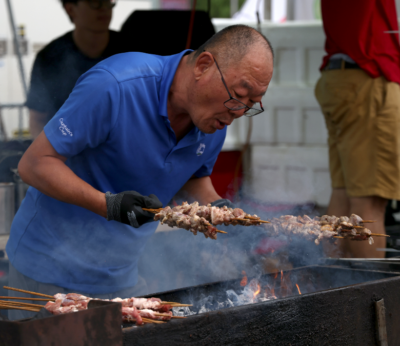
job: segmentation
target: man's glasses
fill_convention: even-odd
[[[221,71],[217,62],[215,58],[214,59],[215,63],[218,70],[221,76],[221,79],[227,91],[230,98],[226,101],[224,102],[224,106],[229,109],[233,111],[237,111],[245,109],[244,114],[245,116],[250,117],[257,115],[265,111],[262,105],[262,102],[258,103],[260,104],[260,109],[249,107],[245,104],[239,100],[233,97],[232,96],[227,86]]]
[[[90,8],[97,10],[97,9],[101,9],[102,7],[109,8],[109,9],[115,7],[117,0],[83,0],[81,1],[85,1],[89,4]]]

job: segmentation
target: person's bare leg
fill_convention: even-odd
[[[343,189],[333,189],[327,211],[327,215],[344,216],[348,215],[350,210],[350,201],[346,193],[346,191],[343,187]],[[338,239],[333,243],[326,241],[323,242],[323,246],[324,250],[326,256],[336,258],[345,257],[345,255],[347,248],[345,241]]]
[[[372,196],[368,197],[350,197],[350,214],[354,213],[366,220],[374,220],[377,222],[366,224],[366,227],[372,231],[372,233],[386,234],[384,226],[385,214],[387,200],[376,196]],[[376,251],[377,248],[386,248],[386,237],[373,237],[374,241],[374,245],[369,245],[367,241],[352,241],[346,240],[347,244],[346,248],[348,249],[351,258],[385,258],[385,252]]]
[[[327,215],[342,216],[348,215],[348,214],[350,210],[350,202],[349,198],[346,193],[346,191],[343,187],[339,189],[333,189],[332,192],[329,204],[327,211]]]

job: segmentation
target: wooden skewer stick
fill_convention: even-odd
[[[243,218],[254,220],[260,220],[260,218],[258,217],[254,217],[250,215],[245,215],[245,217]]]
[[[156,320],[148,318],[146,318],[142,317],[142,321],[146,323],[165,323],[164,321]]]
[[[51,298],[45,299],[47,298],[37,298],[19,297],[1,296],[0,295],[0,299],[10,299],[23,300],[40,301],[47,301],[45,302],[51,301],[55,301],[55,298],[49,299]]]
[[[163,313],[159,313],[155,312],[154,314],[155,316],[159,316],[170,317],[172,320],[173,318],[180,319],[185,318],[187,317],[177,316],[170,316],[169,314]]]
[[[358,229],[363,229],[366,227],[355,225],[354,224],[353,228]]]
[[[232,218],[232,220],[243,221],[248,221],[256,223],[271,223],[268,221],[266,221],[258,219],[239,218]]]
[[[1,301],[0,299],[0,304],[4,305],[21,306],[31,307],[38,308],[43,308],[44,306],[45,305],[33,304],[29,303],[15,302]]]
[[[340,239],[344,239],[344,237],[340,236],[332,236],[335,238]]]
[[[164,313],[154,312],[154,315],[157,316],[163,316],[168,317],[171,316],[167,313]]]
[[[159,209],[144,208],[141,208],[145,211],[149,211],[150,212],[157,213],[161,211],[162,209],[163,208]]]
[[[373,223],[377,221],[374,220],[362,220],[361,223]]]
[[[54,297],[50,295],[43,294],[30,291],[14,288],[6,286],[3,286],[4,289],[16,291],[33,295],[35,295],[49,298],[54,299]]]
[[[170,305],[175,307],[179,307],[194,306],[191,304],[183,304],[175,302],[167,302],[161,301],[163,302],[159,302],[163,305]]]
[[[390,237],[390,235],[381,234],[372,233],[369,235],[373,236],[380,237]]]
[[[0,310],[6,310],[13,309],[29,311],[35,312],[39,312],[40,310],[36,308],[22,307],[7,305],[0,305]]]
[[[219,233],[228,234],[228,232],[222,231],[217,229],[216,232]]]

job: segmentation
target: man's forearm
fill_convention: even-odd
[[[105,194],[95,189],[77,176],[60,160],[53,158],[43,158],[40,166],[30,171],[28,179],[25,175],[21,178],[27,183],[46,195],[66,203],[73,204],[82,207],[102,216],[106,218],[107,212]],[[54,174],[48,174],[48,172],[54,172]]]
[[[221,198],[222,197],[217,194],[209,176],[205,177],[199,178],[191,178],[182,188],[178,194],[183,195],[190,196],[191,199],[198,201],[200,205],[205,205]]]
[[[31,146],[23,156],[18,167],[19,173],[23,181],[39,190],[46,195],[66,203],[73,204],[82,207],[102,216],[106,218],[107,212],[105,194],[97,190],[77,176],[65,163],[65,158],[59,155],[52,153],[39,156],[35,154],[40,150],[42,144],[47,141],[44,133],[41,133],[37,140]]]

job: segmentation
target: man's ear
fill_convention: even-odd
[[[71,21],[72,22],[74,22],[75,7],[75,4],[70,2],[68,2],[63,5],[63,6],[67,14]]]
[[[194,72],[195,76],[195,79],[198,80],[205,74],[206,74],[213,65],[214,63],[214,59],[212,54],[208,52],[202,52],[197,58],[195,62]]]

